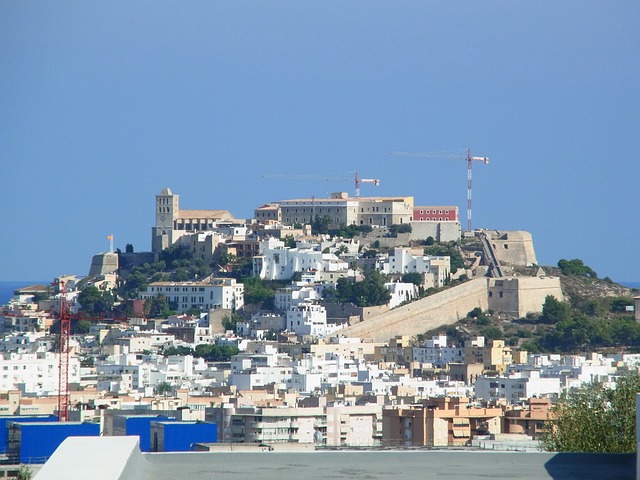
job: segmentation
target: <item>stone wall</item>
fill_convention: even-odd
[[[340,331],[341,335],[367,338],[377,342],[386,341],[397,335],[406,335],[411,336],[419,334],[442,325],[450,325],[465,317],[467,313],[479,306],[483,311],[488,309],[488,301],[487,278],[478,278],[448,289],[404,306],[392,310],[354,325]]]
[[[424,240],[430,236],[434,238],[435,241],[440,242],[459,241],[462,233],[460,223],[451,221],[447,222],[437,222],[415,221],[410,223],[412,228],[412,231],[410,235],[410,240]]]
[[[118,254],[113,252],[107,252],[99,254],[93,256],[89,272],[89,276],[95,276],[116,273],[118,269]]]
[[[541,313],[546,296],[551,295],[560,301],[564,300],[559,277],[552,277],[542,276],[540,277],[512,277],[489,279],[488,300],[489,309],[501,312],[519,318],[523,317],[528,313]]]

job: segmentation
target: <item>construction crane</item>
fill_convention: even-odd
[[[354,172],[348,172],[347,174],[334,176],[328,175],[312,175],[290,174],[264,174],[263,178],[287,179],[296,180],[333,181],[349,181],[353,179],[350,175],[355,174],[355,197],[360,197],[360,185],[364,183],[370,183],[376,186],[380,185],[380,179],[364,179],[360,178],[357,171]]]
[[[359,178],[358,173],[356,170],[355,175],[355,197],[359,197],[360,195],[360,184],[363,183],[371,183],[375,185],[375,186],[379,186],[381,180],[377,179],[363,179]]]
[[[472,165],[474,161],[480,161],[485,164],[489,164],[489,157],[479,156],[472,156],[469,148],[466,155],[453,153],[439,152],[428,153],[430,152],[400,152],[398,151],[390,152],[391,155],[396,156],[422,157],[431,158],[438,158],[455,159],[459,160],[463,159],[467,161],[467,231],[472,232]]]
[[[65,282],[57,280],[53,285],[58,287],[59,293],[59,311],[58,313],[60,322],[59,351],[59,374],[58,409],[58,422],[68,422],[70,400],[69,389],[69,348],[71,324],[71,318],[66,296],[67,292]]]

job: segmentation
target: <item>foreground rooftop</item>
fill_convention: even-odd
[[[284,478],[326,479],[330,478],[369,479],[393,478],[397,480],[434,479],[504,478],[515,479],[579,479],[590,478],[623,480],[635,478],[635,455],[527,453],[515,452],[483,452],[455,450],[353,451],[291,452],[266,451],[262,452],[203,452],[142,454],[139,450],[137,437],[69,437],[37,474],[36,480],[76,480],[90,478],[94,480],[173,480],[186,477],[191,480],[259,478],[263,480],[280,480]]]

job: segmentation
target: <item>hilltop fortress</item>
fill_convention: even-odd
[[[381,197],[350,197],[345,192],[334,193],[328,199],[314,198],[286,200],[265,204],[257,208],[252,220],[238,220],[228,210],[181,210],[178,195],[173,193],[170,188],[165,188],[155,198],[155,224],[152,228],[152,250],[155,254],[173,245],[189,246],[193,252],[209,251],[210,257],[218,245],[225,245],[226,252],[253,258],[259,255],[259,241],[271,235],[279,238],[283,233],[297,235],[301,238],[308,238],[309,230],[295,230],[295,226],[311,224],[314,218],[325,218],[330,225],[367,225],[373,227],[373,232],[360,240],[360,245],[369,245],[376,240],[382,246],[395,247],[431,237],[440,242],[459,241],[462,235],[457,207],[415,206],[413,196]],[[525,316],[528,312],[540,312],[547,294],[563,300],[559,278],[547,276],[542,269],[517,267],[535,267],[537,262],[531,233],[523,231],[476,230],[473,234],[466,232],[465,238],[475,236],[482,240],[483,252],[477,252],[469,268],[458,273],[466,275],[470,281],[422,299],[388,311],[381,307],[365,320],[353,320],[345,334],[381,340],[400,334],[414,335],[442,325],[458,322],[472,309],[493,310],[516,318]],[[392,238],[384,234],[390,225],[411,225],[411,231]],[[226,239],[207,234],[222,228],[229,234]],[[523,270],[531,272],[531,276],[515,273]]]

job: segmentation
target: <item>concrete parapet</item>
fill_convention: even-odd
[[[125,437],[68,437],[58,448],[37,474],[37,480],[84,480],[88,478],[95,480],[112,480],[128,478],[140,478],[139,473],[144,471],[144,460],[139,448],[139,441],[137,436],[127,436]]]

